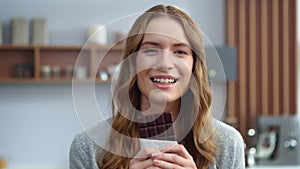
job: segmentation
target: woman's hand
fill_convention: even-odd
[[[158,154],[161,152],[158,150],[148,148],[144,148],[140,150],[134,158],[130,160],[130,164],[129,168],[132,169],[161,169],[158,167],[153,166],[153,163],[152,154]]]
[[[188,152],[183,145],[179,144],[177,145],[173,145],[173,146],[162,149],[160,150],[162,151],[156,154],[152,154],[153,164],[155,166],[164,169],[184,169],[188,168],[191,169],[197,169],[195,162],[194,162],[192,157]]]

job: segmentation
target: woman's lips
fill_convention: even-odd
[[[174,84],[179,80],[171,76],[167,75],[160,75],[158,76],[154,76],[150,78],[150,79],[156,87],[163,89],[168,89],[173,87],[174,85]]]

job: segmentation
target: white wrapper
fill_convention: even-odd
[[[177,141],[164,140],[160,140],[148,139],[140,138],[140,145],[141,149],[145,147],[147,148],[160,149],[164,146],[170,146],[178,144]]]

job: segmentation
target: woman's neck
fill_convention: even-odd
[[[179,112],[180,108],[180,103],[181,103],[180,99],[176,100],[177,101],[167,103],[162,105],[162,104],[157,103],[153,102],[150,104],[149,100],[146,100],[142,98],[141,101],[141,112],[146,115],[147,114],[153,114],[165,112],[172,112],[173,116],[173,117],[175,120]]]

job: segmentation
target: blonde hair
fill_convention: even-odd
[[[175,6],[158,5],[149,9],[136,20],[132,27],[126,40],[126,45],[123,60],[127,59],[129,61],[122,63],[120,72],[128,72],[119,77],[115,85],[115,90],[113,94],[113,107],[113,117],[112,128],[122,134],[129,137],[138,138],[139,134],[134,121],[134,115],[140,108],[139,98],[141,94],[138,88],[135,71],[135,53],[138,51],[143,38],[143,35],[150,20],[154,18],[166,15],[170,16],[178,21],[182,26],[192,48],[193,54],[193,73],[195,86],[190,86],[189,90],[181,98],[187,98],[188,102],[182,102],[181,110],[187,112],[191,112],[191,115],[187,120],[194,122],[192,128],[186,136],[180,141],[192,156],[198,168],[207,168],[210,162],[212,162],[217,153],[216,145],[214,143],[211,136],[203,142],[199,140],[201,135],[209,132],[214,133],[210,121],[211,116],[210,111],[211,101],[212,97],[207,74],[207,70],[205,62],[205,50],[203,45],[201,32],[197,24],[183,11]],[[113,133],[107,140],[114,153],[107,151],[101,160],[98,156],[97,161],[99,168],[129,168],[130,157],[133,157],[139,150],[139,141],[133,141],[129,142],[122,138],[116,139]],[[126,96],[126,93],[129,93],[129,100]],[[120,157],[121,152],[126,154]],[[196,120],[191,118],[194,114]],[[115,115],[115,108],[118,110]]]

